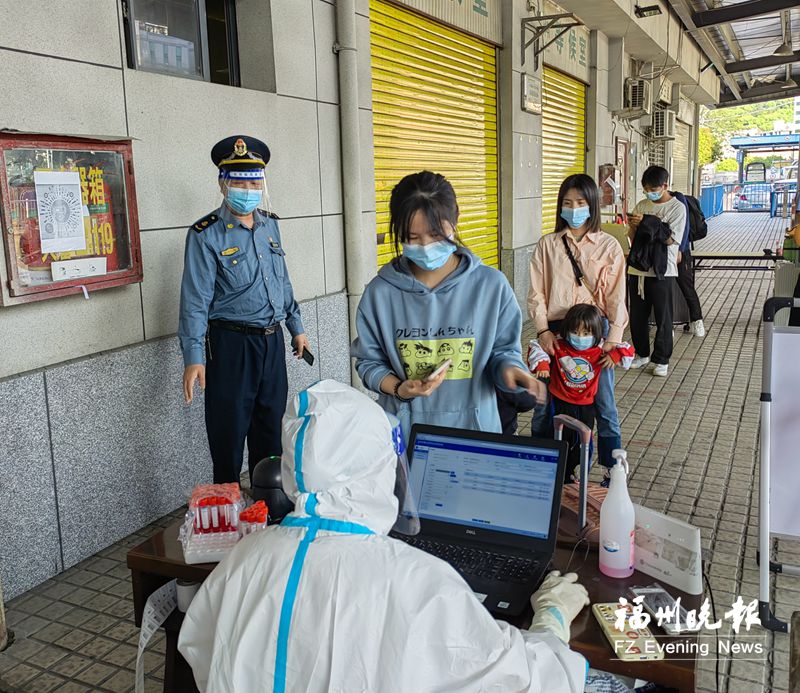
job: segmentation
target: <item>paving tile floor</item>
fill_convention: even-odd
[[[661,380],[641,371],[618,372],[617,397],[624,441],[632,463],[630,487],[634,500],[688,521],[702,528],[704,547],[712,553],[708,572],[719,617],[740,593],[746,602],[757,597],[758,468],[757,463],[761,353],[760,308],[771,292],[772,276],[769,272],[704,271],[697,278],[708,334],[701,340],[677,330],[669,376]],[[138,630],[134,626],[129,572],[125,564],[126,551],[183,514],[180,509],[8,603],[6,616],[17,641],[0,656],[0,686],[27,693],[104,691],[122,693],[133,689]],[[751,661],[745,656],[724,656],[720,662],[720,691],[727,693],[776,693],[788,690],[789,637],[751,631],[766,646],[767,656]],[[729,213],[710,221],[710,234],[698,248],[755,250],[774,247],[786,222],[757,214]],[[786,620],[800,605],[800,577],[780,576],[774,581],[773,596],[778,616]],[[164,638],[159,632],[145,654],[146,692],[163,690]],[[800,543],[775,541],[776,559],[800,564]],[[699,662],[698,692],[714,691],[714,664],[710,659]],[[522,416],[521,431],[529,430],[529,416]],[[744,643],[748,638],[741,633],[733,639]],[[532,326],[526,325],[525,338],[531,337]]]

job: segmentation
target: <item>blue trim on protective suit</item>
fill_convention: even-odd
[[[366,535],[375,534],[372,530],[365,526],[355,523],[348,522],[318,517],[311,517],[307,518],[299,517],[287,517],[281,522],[281,526],[314,528],[318,530],[358,535]]]
[[[307,530],[304,537],[300,543],[292,563],[281,607],[277,645],[273,689],[274,693],[285,693],[287,668],[288,644],[294,605],[304,562],[311,542],[316,538],[318,530],[362,535],[375,534],[369,528],[359,524],[320,517],[315,510],[318,504],[316,495],[312,493],[306,499],[305,510],[310,517],[299,517],[287,516],[280,525],[290,527],[303,527]]]
[[[298,489],[302,494],[307,492],[304,481],[302,467],[302,462],[305,434],[311,417],[306,414],[308,407],[308,392],[305,390],[299,393],[299,405],[298,418],[302,418],[303,422],[298,433],[295,450],[295,476]]]
[[[293,609],[303,565],[310,543],[314,540],[316,533],[316,528],[311,526],[299,545],[292,563],[287,584],[282,603],[279,623],[273,689],[273,693],[285,693],[286,681],[288,646],[288,639]]]

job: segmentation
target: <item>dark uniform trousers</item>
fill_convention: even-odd
[[[255,465],[266,456],[281,455],[281,424],[286,405],[288,389],[283,333],[280,327],[270,335],[254,335],[235,332],[210,325],[207,338],[205,408],[206,427],[213,464],[213,483],[238,482],[242,464],[245,438],[247,440],[249,472],[251,479]]]
[[[689,318],[692,323],[702,319],[702,311],[700,301],[695,286],[695,274],[691,252],[688,247],[682,254],[681,262],[678,265],[678,270],[677,285],[683,295],[689,310]]]

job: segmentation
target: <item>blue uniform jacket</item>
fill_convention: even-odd
[[[293,337],[304,332],[298,304],[295,300],[285,261],[277,220],[261,210],[254,211],[254,226],[252,230],[241,224],[224,204],[214,213],[197,222],[187,233],[180,305],[179,337],[185,365],[202,364],[205,359],[205,337],[209,320],[222,320],[264,327],[283,321]]]

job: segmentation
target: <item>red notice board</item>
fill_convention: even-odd
[[[0,132],[0,205],[9,297],[0,292],[0,304],[11,305],[139,282],[143,276],[131,144],[130,140],[113,141]]]

